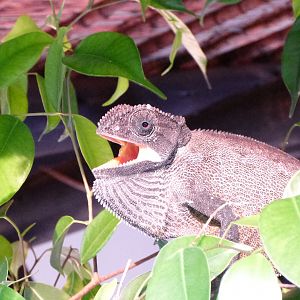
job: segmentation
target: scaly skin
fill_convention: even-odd
[[[127,105],[118,105],[110,111],[99,121],[97,133],[113,141],[122,140],[138,145],[142,148],[152,149],[149,155],[130,162],[111,167],[109,165],[96,168],[93,171],[95,178],[93,189],[97,199],[117,216],[151,236],[164,239],[189,234],[198,234],[205,222],[221,205],[223,208],[215,216],[206,233],[215,234],[226,229],[230,222],[241,217],[259,213],[264,206],[274,199],[280,198],[289,179],[300,167],[298,160],[274,147],[247,137],[228,133],[205,130],[190,131],[186,125],[184,118],[165,113],[148,105],[131,106]],[[229,238],[255,246],[259,245],[258,233],[249,228],[233,228],[229,233]],[[150,156],[154,153],[154,162]]]

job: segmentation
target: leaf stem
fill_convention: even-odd
[[[19,229],[13,220],[12,220],[7,216],[3,216],[5,217],[1,217],[5,220],[9,223],[10,223],[17,233],[21,246],[22,264],[24,275],[25,281],[27,282],[28,280],[26,267],[25,260],[24,242],[23,238]]]
[[[89,186],[85,172],[83,166],[81,158],[76,141],[73,123],[68,120],[68,124],[67,125],[65,120],[62,116],[60,117],[65,127],[69,134],[72,144],[76,158],[77,162],[79,168],[83,183],[86,193],[87,202],[88,210],[88,222],[91,223],[93,219],[93,213],[92,196],[93,194]],[[72,116],[71,108],[70,89],[70,72],[69,70],[66,80],[68,107],[68,116]],[[93,261],[93,268],[95,272],[97,269],[97,260],[96,257]]]
[[[50,5],[52,12],[52,16],[54,20],[55,24],[54,25],[56,30],[58,29],[59,23],[58,25],[57,15],[55,9],[54,4],[52,0],[49,0]]]
[[[82,18],[89,13],[94,11],[100,9],[107,7],[124,2],[128,1],[126,0],[116,0],[118,1],[114,1],[98,5],[99,6],[92,7],[94,1],[89,1],[89,2],[85,10],[81,13],[72,21],[70,23],[68,26],[70,28],[75,24]]]
[[[12,115],[17,117],[19,116],[24,117],[22,116],[29,117],[35,117],[46,116],[44,117],[51,116],[69,116],[69,114],[67,113],[56,112],[54,113],[38,112],[34,113],[18,114],[12,114]]]
[[[62,122],[64,123],[65,127],[69,134],[75,154],[84,186],[86,193],[87,200],[88,204],[88,219],[90,223],[93,219],[93,215],[92,198],[92,192],[90,188],[86,177],[81,158],[75,138],[75,134],[73,124],[72,122],[67,125],[64,119],[64,118],[61,117]],[[70,90],[69,85],[67,82],[67,90],[68,106],[69,114],[67,115],[71,115],[71,103],[69,97],[70,99]],[[69,82],[70,78],[68,76],[67,81],[68,82]]]
[[[283,141],[281,146],[281,150],[285,151],[285,149],[288,144],[289,139],[291,135],[295,128],[300,126],[300,122],[297,122],[293,124],[289,129]]]

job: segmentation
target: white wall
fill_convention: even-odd
[[[149,255],[158,250],[158,246],[154,244],[154,240],[135,229],[126,225],[122,221],[121,223],[112,237],[106,245],[101,251],[98,256],[98,266],[100,275],[102,276],[125,267],[128,259],[135,261]],[[33,272],[35,281],[41,282],[51,285],[54,283],[57,273],[50,265],[49,259],[51,254],[48,252],[37,266]],[[138,275],[151,270],[153,259],[129,271],[126,276],[125,283]],[[83,231],[78,231],[68,234],[65,240],[64,246],[71,246],[74,248],[80,248],[80,242],[82,238]],[[51,247],[51,241],[34,246],[37,255],[41,254],[46,249]],[[31,268],[33,261],[33,257],[30,253],[29,258],[28,267]],[[59,287],[64,284],[65,279],[61,278],[59,282]]]

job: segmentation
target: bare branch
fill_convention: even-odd
[[[122,268],[104,276],[99,276],[99,274],[94,272],[91,281],[81,290],[76,294],[72,296],[69,300],[79,300],[90,291],[98,285],[102,283],[102,282],[110,279],[118,275],[124,273],[125,269],[129,270],[132,269],[157,256],[157,255],[159,251],[155,252],[150,255],[130,264],[129,267]]]

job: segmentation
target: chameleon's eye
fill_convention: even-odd
[[[141,137],[149,137],[153,133],[155,129],[156,117],[151,111],[137,111],[131,116],[130,121],[131,124],[136,134],[137,135]]]
[[[143,122],[142,123],[142,127],[145,129],[147,129],[149,126],[150,125],[149,122],[145,121]]]
[[[152,122],[153,121],[147,120],[142,120],[140,124],[140,126],[138,126],[138,134],[142,136],[147,136],[151,134],[153,132],[154,126]]]

